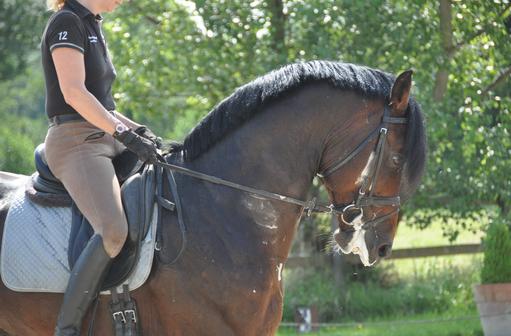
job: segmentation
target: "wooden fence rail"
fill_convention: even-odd
[[[416,258],[442,256],[450,255],[473,254],[482,252],[482,244],[461,244],[459,245],[452,245],[428,247],[396,249],[392,251],[392,255],[388,259],[397,259]],[[289,257],[286,263],[286,268],[319,266],[329,264],[331,264],[333,258],[333,254],[320,254],[322,255],[304,256],[293,256]],[[358,256],[350,254],[341,256],[351,263],[355,263],[359,262]]]

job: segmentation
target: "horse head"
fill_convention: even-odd
[[[325,148],[319,175],[328,191],[333,208],[337,211],[338,227],[334,234],[334,239],[341,251],[346,254],[352,253],[358,254],[363,264],[367,266],[372,265],[381,258],[389,256],[398,225],[398,215],[402,199],[401,195],[401,185],[408,191],[417,187],[424,165],[424,151],[420,150],[414,153],[413,138],[423,138],[422,134],[411,134],[423,131],[420,124],[422,121],[416,103],[411,101],[410,94],[412,83],[412,70],[401,73],[394,81],[389,99],[368,104],[367,113],[354,114],[353,126],[367,124],[371,131],[363,140],[348,148],[354,148],[347,155],[331,148]],[[359,126],[352,129],[359,131]],[[340,137],[335,134],[331,137]]]

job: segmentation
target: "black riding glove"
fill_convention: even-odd
[[[155,143],[150,140],[138,135],[133,130],[127,130],[121,133],[114,134],[114,138],[119,141],[127,147],[127,149],[135,153],[138,157],[140,161],[145,162],[153,163],[158,161],[157,156],[157,148]]]
[[[162,146],[162,138],[155,135],[148,127],[143,125],[135,129],[135,133],[145,138],[150,140],[155,144],[157,148],[161,148]]]

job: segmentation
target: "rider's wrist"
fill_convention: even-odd
[[[122,134],[130,130],[131,129],[124,124],[125,123],[119,122],[115,124],[115,126],[113,136],[114,138],[118,139],[121,135]]]

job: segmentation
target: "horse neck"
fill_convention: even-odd
[[[330,126],[334,119],[342,122],[340,116],[335,116],[334,111],[339,109],[338,105],[324,105],[325,92],[338,96],[340,91],[335,91],[326,85],[310,85],[270,105],[190,164],[191,168],[244,185],[300,199],[305,200],[319,165]],[[220,195],[216,209],[227,207],[223,221],[252,234],[256,237],[261,238],[261,242],[268,245],[268,249],[285,259],[290,249],[293,237],[302,212],[302,208],[279,201],[273,201],[238,191],[227,191],[223,188],[217,191]],[[242,222],[231,223],[237,213]],[[211,201],[216,202],[214,195]]]

